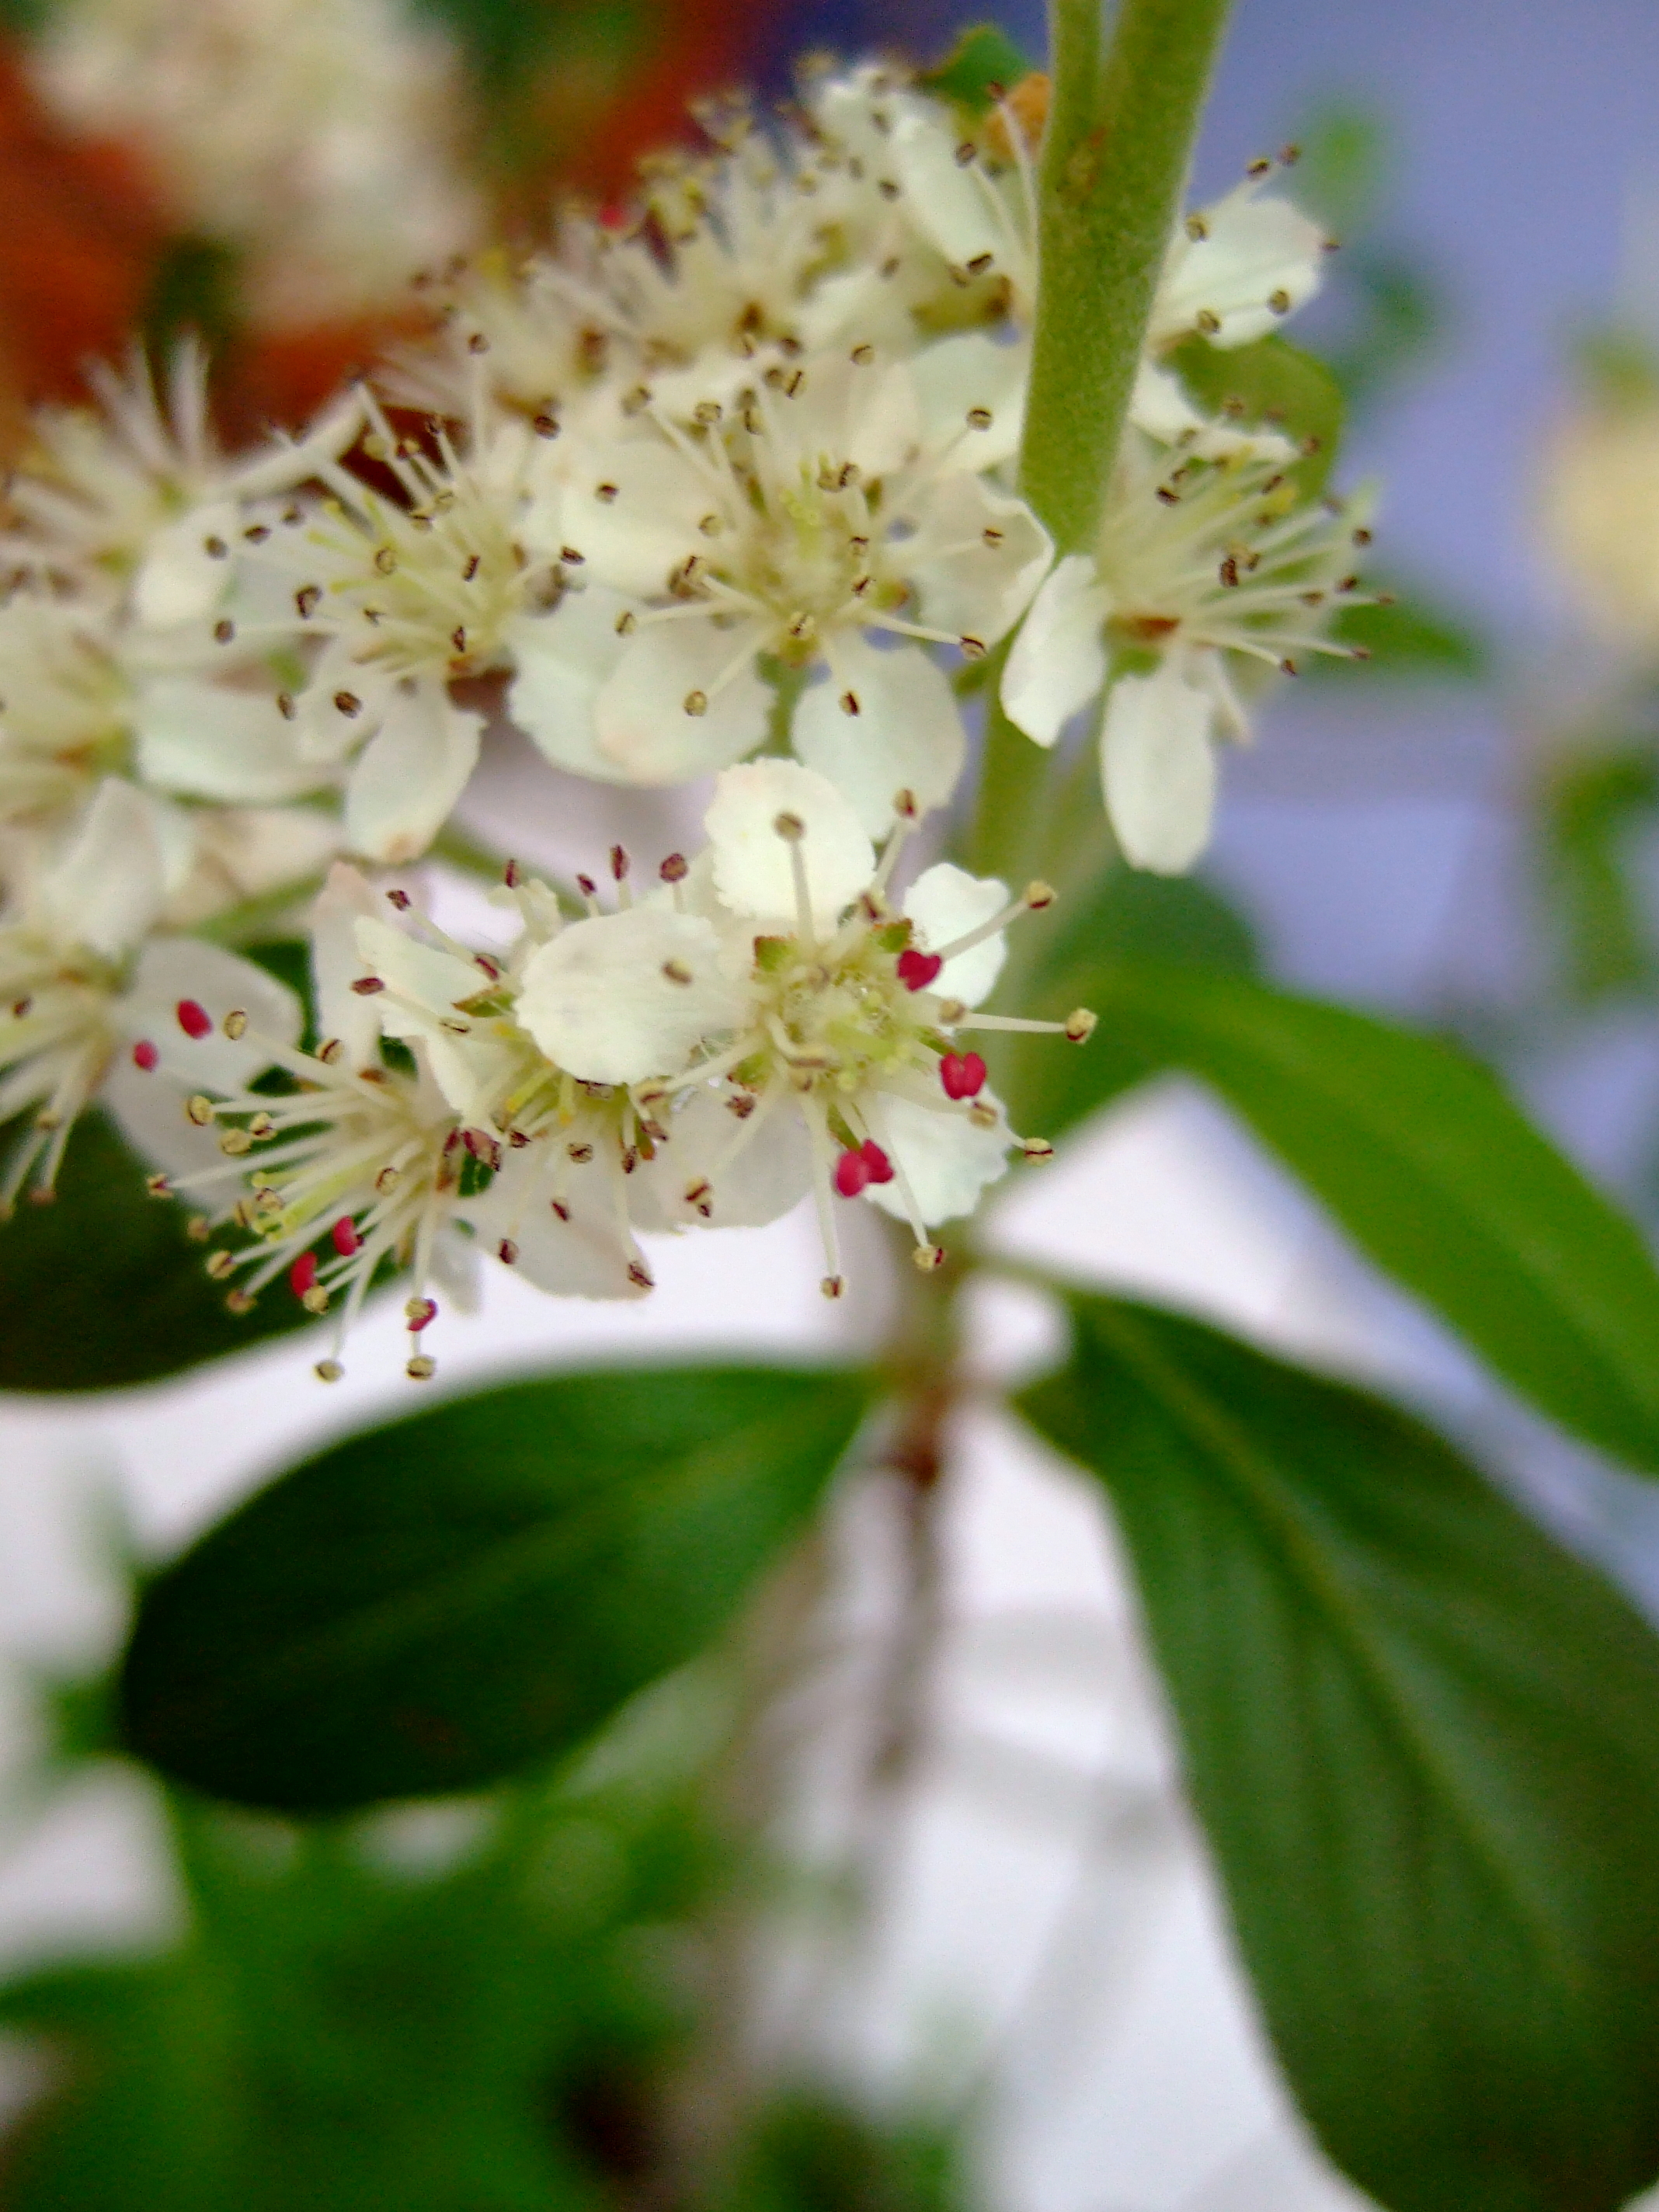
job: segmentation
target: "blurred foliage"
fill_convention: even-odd
[[[1323,361],[1274,335],[1237,348],[1221,349],[1194,335],[1173,350],[1169,360],[1194,404],[1206,413],[1228,413],[1243,428],[1277,430],[1303,449],[1302,458],[1285,471],[1306,497],[1322,490],[1336,457],[1343,427],[1345,400],[1341,386]]]
[[[156,1380],[307,1324],[312,1318],[281,1285],[242,1316],[226,1310],[226,1286],[210,1280],[204,1270],[210,1243],[191,1235],[189,1206],[148,1195],[145,1166],[101,1111],[83,1115],[70,1140],[51,1204],[21,1203],[11,1220],[0,1222],[0,1278],[5,1287],[8,1326],[0,1336],[0,1390],[53,1393],[119,1388]],[[7,1131],[0,1130],[0,1152],[7,1149]]]
[[[1339,242],[1322,301],[1308,315],[1309,342],[1329,367],[1355,414],[1375,412],[1409,374],[1423,367],[1448,336],[1448,290],[1419,253],[1371,237],[1386,204],[1388,187],[1401,165],[1394,133],[1377,110],[1362,102],[1340,101],[1316,109],[1297,136],[1301,155],[1292,191],[1297,200],[1327,225]]]
[[[948,57],[934,69],[921,73],[921,83],[973,113],[983,112],[1001,93],[1016,86],[1035,66],[1000,27],[988,22],[963,31]]]
[[[1329,634],[1334,640],[1364,649],[1369,659],[1355,662],[1322,654],[1309,654],[1301,672],[1316,679],[1350,680],[1358,674],[1428,682],[1480,682],[1492,673],[1492,647],[1474,623],[1451,611],[1416,587],[1397,586],[1390,577],[1365,573],[1364,589],[1378,592],[1382,604],[1348,605],[1333,621]]]
[[[1537,787],[1538,819],[1547,886],[1553,892],[1565,988],[1572,999],[1591,1003],[1622,994],[1650,994],[1659,981],[1659,955],[1641,892],[1638,854],[1659,817],[1659,744],[1639,737],[1587,750],[1582,745],[1547,763]]]
[[[44,2045],[52,2086],[7,2144],[0,2199],[18,2212],[613,2212],[624,2206],[731,2212],[948,2212],[953,2197],[947,2148],[926,2131],[876,2126],[818,2098],[762,2099],[753,2128],[705,2175],[673,2124],[677,2070],[702,2006],[728,1996],[711,1978],[708,1928],[739,1867],[707,1812],[708,1770],[726,1741],[725,1695],[712,1675],[679,1676],[631,1710],[583,1761],[477,1799],[313,1826],[232,1812],[179,1791],[165,1800],[190,1913],[188,1933],[160,1955],[70,1964],[15,1976],[0,1990],[0,2024]]]

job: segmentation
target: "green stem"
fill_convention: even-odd
[[[1042,165],[1039,286],[1021,487],[1062,554],[1091,547],[1130,398],[1162,265],[1177,217],[1194,140],[1229,0],[1122,0],[1103,72],[1099,68],[1099,0],[1054,0],[1053,37],[1055,88]]]
[[[1051,33],[1054,89],[1041,168],[1040,280],[1021,473],[1022,490],[1064,553],[1091,547],[1136,376],[1161,269],[1178,214],[1190,154],[1229,0],[1122,0],[1103,68],[1100,0],[1054,0]],[[992,672],[979,804],[963,851],[969,867],[1013,882],[1042,864],[1041,841],[1056,809],[1048,766],[994,702],[1001,659]]]

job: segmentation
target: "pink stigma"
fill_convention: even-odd
[[[331,1239],[336,1253],[343,1257],[350,1257],[359,1250],[361,1242],[351,1217],[341,1217],[332,1224]]]
[[[942,1056],[939,1065],[940,1079],[946,1096],[954,1102],[975,1097],[987,1081],[988,1070],[984,1060],[975,1051],[962,1054],[952,1052]]]
[[[886,1184],[894,1179],[895,1171],[891,1162],[885,1152],[872,1139],[866,1139],[860,1150],[860,1156],[867,1170],[869,1182],[875,1185]]]
[[[199,1002],[185,998],[178,1002],[176,1012],[179,1025],[187,1036],[198,1041],[208,1036],[214,1027],[211,1017]]]
[[[295,1296],[301,1298],[313,1287],[317,1279],[318,1263],[315,1253],[308,1250],[301,1255],[292,1264],[289,1275],[289,1285]]]
[[[912,946],[899,954],[896,965],[897,977],[910,992],[918,992],[930,985],[939,975],[944,963],[938,954],[926,953]]]
[[[140,1040],[133,1044],[131,1054],[132,1061],[138,1068],[146,1073],[154,1071],[159,1062],[159,1051],[155,1043],[148,1040]]]
[[[862,1151],[842,1151],[836,1161],[834,1176],[836,1188],[841,1196],[850,1199],[860,1195],[871,1180],[870,1167]]]

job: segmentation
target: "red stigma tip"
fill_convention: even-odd
[[[159,1061],[159,1051],[155,1043],[148,1040],[140,1040],[133,1044],[131,1054],[132,1061],[138,1068],[146,1073],[154,1071]]]
[[[185,999],[178,1002],[176,1012],[179,1026],[192,1040],[200,1040],[210,1033],[214,1025],[211,1018],[200,1003],[193,1000]]]
[[[910,947],[898,954],[896,967],[898,979],[911,992],[919,992],[932,983],[939,974],[943,963],[939,956]]]
[[[339,1218],[334,1223],[331,1232],[332,1243],[337,1253],[344,1258],[353,1256],[362,1247],[352,1217],[345,1216]]]
[[[869,1182],[877,1186],[894,1181],[895,1171],[891,1162],[885,1152],[872,1140],[867,1139],[860,1149],[860,1156],[866,1167]]]
[[[318,1272],[318,1263],[315,1253],[308,1250],[301,1255],[293,1263],[289,1273],[289,1285],[295,1295],[301,1299],[314,1286]]]
[[[851,1199],[861,1194],[870,1181],[870,1170],[861,1151],[843,1151],[836,1161],[834,1175],[835,1187],[841,1196]]]
[[[984,1059],[975,1052],[962,1054],[952,1052],[942,1056],[939,1065],[940,1079],[946,1096],[955,1102],[975,1097],[986,1082],[988,1072]]]

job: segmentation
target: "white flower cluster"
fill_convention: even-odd
[[[514,272],[492,258],[460,273],[441,331],[298,440],[229,459],[209,430],[200,363],[176,363],[167,406],[141,371],[101,382],[102,414],[58,412],[10,492],[10,596],[0,613],[0,1117],[28,1112],[0,1198],[47,1194],[75,1114],[100,1096],[153,1162],[157,1193],[201,1194],[201,1231],[230,1222],[252,1239],[212,1254],[234,1305],[280,1277],[344,1328],[370,1285],[394,1265],[414,1268],[410,1328],[421,1338],[459,1258],[480,1248],[551,1291],[628,1297],[650,1286],[641,1231],[761,1222],[814,1194],[825,1244],[824,1290],[842,1290],[837,1206],[862,1196],[908,1223],[926,1265],[1011,1157],[1046,1155],[1015,1135],[965,1039],[982,1028],[1048,1029],[1080,1041],[1092,1024],[977,1012],[1002,961],[1002,930],[1054,895],[1041,883],[1015,895],[944,862],[897,883],[918,823],[951,803],[969,753],[952,665],[1006,644],[1000,691],[1008,715],[1051,747],[1092,700],[1115,833],[1129,860],[1164,871],[1188,865],[1209,832],[1215,741],[1248,734],[1249,672],[1340,649],[1322,632],[1356,530],[1298,489],[1288,442],[1196,411],[1162,356],[1194,335],[1221,348],[1261,337],[1315,289],[1325,240],[1288,201],[1264,190],[1273,165],[1188,219],[1171,243],[1131,422],[1093,554],[1059,562],[1014,482],[1037,277],[1031,139],[1041,127],[1039,79],[972,125],[944,100],[876,67],[823,76],[787,123],[730,110],[707,118],[716,153],[654,173],[625,228],[572,215],[555,250]],[[337,862],[314,917],[319,1037],[302,1050],[299,1005],[261,969],[201,937],[349,854],[367,868],[416,862],[441,830],[469,781],[487,711],[515,723],[558,769],[616,784],[714,775],[706,850],[669,859],[644,894],[613,854],[616,902],[573,916],[549,886],[508,873],[520,933],[512,951],[487,957],[422,921],[403,888]]]

